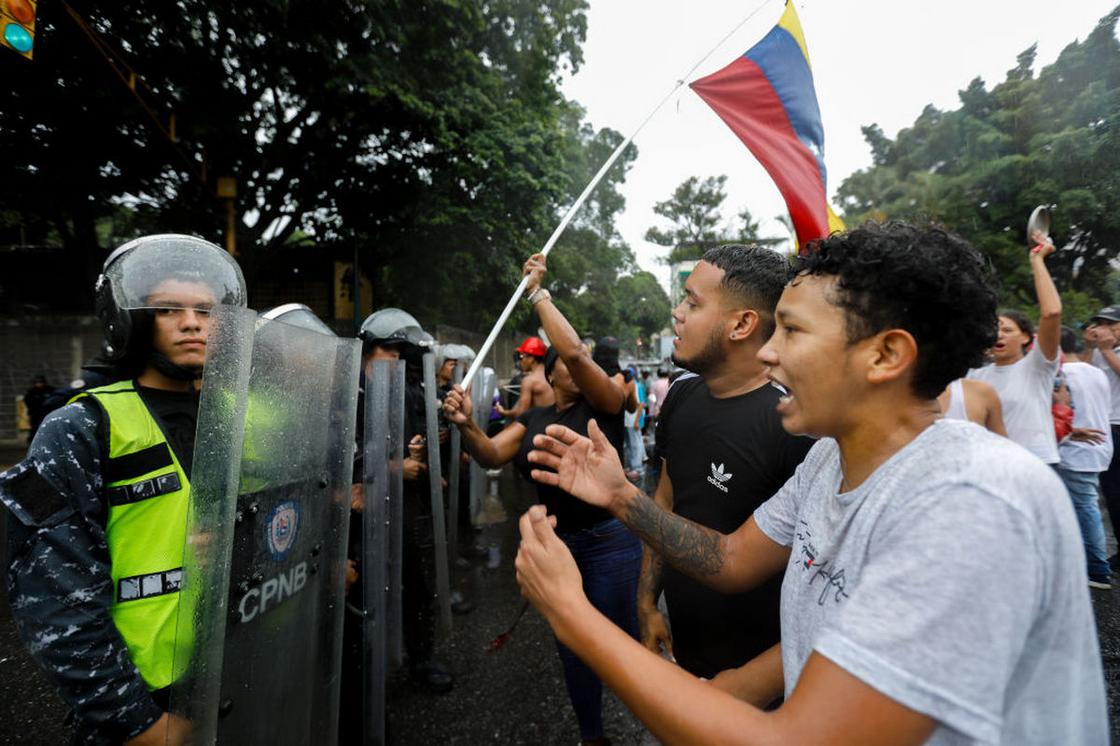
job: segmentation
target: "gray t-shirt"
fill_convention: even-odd
[[[813,650],[891,698],[938,721],[930,743],[1105,744],[1109,733],[1101,662],[1078,525],[1064,487],[1054,472],[1022,447],[969,422],[941,420],[930,426],[850,493],[838,493],[842,477],[838,445],[833,439],[819,440],[784,488],[753,514],[758,525],[771,539],[792,549],[784,580],[781,607],[783,662],[788,697]]]

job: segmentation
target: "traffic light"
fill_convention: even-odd
[[[0,45],[10,48],[28,59],[32,59],[35,29],[35,23],[37,0],[0,0]]]

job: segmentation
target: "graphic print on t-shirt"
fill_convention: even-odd
[[[817,561],[818,552],[812,541],[812,534],[806,521],[799,519],[796,538],[800,548],[800,553],[796,561],[803,574],[807,576],[807,584],[812,587],[819,582],[822,586],[817,602],[821,606],[830,598],[837,604],[843,599],[849,597],[846,591],[846,580],[844,568],[836,569],[828,559]]]
[[[711,463],[711,475],[706,480],[726,494],[729,490],[725,483],[731,479],[733,474],[724,472],[724,464],[721,462],[718,466],[715,463]]]

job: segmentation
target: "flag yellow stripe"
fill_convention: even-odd
[[[807,65],[811,68],[811,63],[801,25],[793,4],[792,0],[787,0],[786,7],[778,25],[789,33],[797,42],[804,56]]]

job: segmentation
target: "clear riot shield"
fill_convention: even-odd
[[[440,414],[435,373],[435,355],[429,351],[423,357],[428,471],[432,513],[433,539],[435,558],[437,603],[443,632],[449,635],[453,626],[450,605],[450,587],[445,514],[443,496],[439,427]]]
[[[406,363],[398,362],[391,365],[389,396],[389,462],[392,466],[389,472],[388,531],[388,604],[387,608],[389,668],[393,671],[403,665],[404,655],[402,591],[404,500],[403,472],[401,466],[407,446],[405,442],[404,427],[406,391]]]
[[[461,434],[458,427],[451,427],[450,433],[448,475],[449,487],[449,514],[447,522],[448,530],[448,543],[450,556],[454,557],[458,551],[459,507],[461,467]],[[464,364],[458,362],[453,371],[452,381],[455,385],[461,383],[465,370]]]
[[[184,556],[184,586],[177,627],[179,640],[192,640],[188,654],[176,657],[169,710],[191,722],[193,744],[334,742],[337,725],[346,540],[360,344],[278,322],[261,320],[250,310],[222,306],[213,314],[200,405],[192,473],[190,522]]]
[[[493,368],[485,367],[479,371],[471,388],[472,414],[476,424],[483,432],[487,432],[494,393],[496,392],[497,378]],[[472,460],[470,468],[470,514],[472,521],[477,525],[479,515],[482,508],[482,501],[486,494],[487,484],[486,469]]]
[[[373,361],[366,370],[364,426],[364,487],[362,576],[364,612],[363,637],[363,744],[373,746],[385,743],[385,690],[388,671],[400,664],[403,654],[401,599],[401,578],[403,499],[401,464],[403,458],[405,365],[404,361]]]

